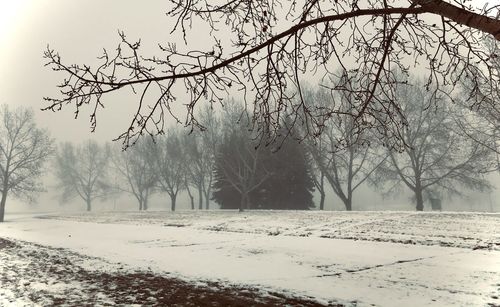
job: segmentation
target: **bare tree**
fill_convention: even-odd
[[[112,192],[112,188],[108,178],[109,149],[107,146],[100,146],[96,141],[88,140],[79,145],[75,146],[71,143],[62,143],[57,153],[54,164],[56,177],[58,181],[58,188],[61,192],[61,201],[65,202],[77,197],[85,201],[87,211],[91,211],[92,207],[92,202],[96,199],[103,199]]]
[[[249,194],[263,184],[270,174],[259,172],[259,159],[264,149],[260,146],[254,146],[246,134],[238,135],[235,131],[231,134],[227,135],[221,146],[219,157],[218,169],[221,173],[221,178],[241,194],[241,201],[239,209],[240,212],[250,208]]]
[[[186,164],[186,170],[189,183],[196,187],[198,191],[198,198],[199,202],[198,206],[199,210],[203,209],[203,201],[205,204],[205,209],[209,209],[210,198],[214,167],[215,163],[215,152],[214,150],[216,142],[213,147],[209,142],[211,135],[204,135],[209,134],[208,130],[203,132],[197,132],[184,136],[183,141],[184,156]]]
[[[112,156],[112,164],[115,171],[122,180],[116,187],[118,189],[134,196],[137,200],[139,204],[139,210],[148,210],[148,199],[154,191],[155,186],[157,182],[157,174],[154,169],[154,162],[152,159],[151,151],[153,151],[155,145],[151,139],[142,139],[134,146],[125,151],[117,149]]]
[[[212,109],[207,106],[202,111],[200,116],[201,122],[206,129],[203,133],[202,140],[202,144],[206,162],[206,174],[203,189],[205,196],[205,206],[207,210],[209,207],[214,177],[214,172],[217,149],[221,142],[221,121],[214,113]]]
[[[307,143],[310,153],[322,175],[326,178],[335,193],[342,201],[347,211],[352,211],[353,194],[369,177],[381,162],[379,157],[372,152],[375,145],[371,143],[372,136],[365,132],[358,131],[353,117],[346,115],[350,106],[350,100],[355,99],[352,93],[356,91],[352,88],[350,92],[345,92],[341,95],[332,95],[329,91],[323,90],[318,90],[314,95],[309,92],[307,99],[312,100],[306,103],[314,106],[319,110],[324,110],[329,105],[337,104],[342,105],[339,109],[347,111],[343,115],[339,114],[323,114],[322,133],[318,138],[310,138]]]
[[[353,83],[362,85],[349,109],[359,131],[371,128],[385,136],[390,136],[394,144],[404,146],[399,133],[405,125],[404,115],[394,95],[394,84],[406,81],[407,76],[393,73],[395,66],[406,73],[412,65],[427,68],[427,84],[439,84],[438,91],[454,85],[465,75],[475,75],[474,84],[484,84],[495,90],[499,88],[498,76],[491,73],[491,54],[481,47],[482,39],[489,34],[500,41],[500,22],[497,18],[498,6],[477,8],[471,0],[433,0],[335,1],[231,0],[215,4],[202,0],[174,1],[167,15],[176,21],[172,32],[180,33],[187,44],[192,25],[197,24],[197,32],[206,30],[215,43],[203,50],[183,50],[174,43],[161,44],[157,56],[148,56],[142,53],[140,41],[129,40],[124,33],[120,33],[121,42],[115,52],[106,51],[98,58],[102,61],[97,67],[64,63],[57,52],[49,48],[45,53],[47,66],[64,74],[60,97],[47,98],[47,110],[58,110],[68,104],[75,106],[78,113],[82,107],[90,105],[92,129],[97,125],[97,111],[106,104],[104,97],[114,92],[129,88],[137,92],[138,107],[128,127],[119,137],[126,147],[142,134],[160,134],[164,132],[167,113],[179,121],[179,113],[174,113],[173,104],[179,100],[178,93],[187,91],[190,102],[186,103],[185,124],[202,128],[195,115],[196,107],[201,100],[212,104],[221,102],[229,90],[236,89],[243,93],[246,104],[253,108],[253,121],[259,133],[272,135],[280,130],[284,114],[293,114],[293,123],[316,122],[315,118],[304,103],[301,84],[303,79],[310,79],[310,71],[329,76],[331,67],[340,67],[342,73],[349,72]],[[340,84],[335,91],[349,91]],[[306,125],[315,128],[308,133],[318,135],[314,125]],[[344,112],[333,107],[330,112]]]
[[[313,179],[315,189],[320,193],[320,197],[319,210],[324,210],[324,206],[326,197],[325,182],[325,174],[314,158],[313,158],[311,163],[312,167],[312,181]],[[315,147],[316,146],[318,151],[322,151],[323,146],[322,145],[322,141],[320,140],[316,143]]]
[[[463,136],[459,131],[454,120],[455,106],[450,104],[443,96],[436,96],[424,91],[417,85],[399,85],[397,93],[400,102],[403,106],[403,111],[408,119],[408,123],[403,132],[402,136],[408,145],[399,153],[387,149],[389,157],[386,162],[377,170],[378,183],[389,182],[389,192],[397,190],[401,185],[405,185],[413,192],[416,203],[416,210],[420,211],[424,210],[424,199],[425,193],[434,193],[438,191],[444,191],[461,194],[461,187],[480,190],[489,189],[490,185],[484,176],[486,172],[490,171],[493,163],[492,152],[484,146],[480,146],[470,138]],[[485,144],[493,141],[484,139]]]
[[[2,196],[0,203],[0,222],[4,222],[4,216],[7,197],[10,192],[16,197],[32,199],[33,194],[43,191],[43,187],[39,181],[44,172],[44,167],[45,163],[53,152],[53,141],[46,130],[38,128],[35,123],[33,110],[21,107],[14,110],[10,110],[8,105],[2,105],[0,108],[0,120],[2,121],[0,125],[0,184]]]
[[[190,187],[189,176],[186,171],[185,178],[185,187],[189,197],[191,206],[191,210],[195,210],[194,197]]]
[[[199,210],[203,209],[203,190],[205,181],[205,177],[209,175],[209,173],[207,173],[207,156],[202,147],[202,141],[198,133],[190,133],[192,134],[182,136],[182,142],[183,158],[185,163],[186,183],[186,188],[190,185],[194,186],[198,192],[198,208]],[[192,192],[188,191],[188,195]],[[211,172],[210,168],[208,172]]]
[[[151,152],[157,179],[157,183],[160,190],[167,193],[170,197],[171,203],[171,210],[175,212],[177,196],[179,192],[185,189],[186,177],[186,171],[185,162],[182,149],[180,130],[170,129],[164,136],[160,137],[156,140],[156,145]]]
[[[226,110],[222,125],[224,133],[220,144],[218,147],[216,166],[216,176],[219,181],[231,186],[240,194],[241,198],[239,209],[240,212],[250,208],[250,203],[249,194],[260,186],[272,175],[261,165],[261,156],[267,148],[257,145],[254,138],[248,128],[248,115],[243,106],[236,102],[232,101]]]

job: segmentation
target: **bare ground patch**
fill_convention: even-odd
[[[311,306],[325,306],[313,300],[300,297],[292,297],[274,292],[267,292],[258,289],[227,285],[220,282],[200,282],[196,284],[149,271],[131,271],[119,264],[107,262],[101,259],[84,256],[62,249],[52,248],[20,241],[9,240],[0,238],[0,304],[25,305],[35,304],[40,305],[90,306],[99,305],[109,306],[135,304],[153,306]],[[342,306],[333,302],[329,306]]]

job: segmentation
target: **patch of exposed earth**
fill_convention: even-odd
[[[147,271],[132,270],[119,263],[111,263],[102,259],[83,256],[64,249],[52,248],[25,242],[0,238],[0,306],[89,306],[102,305],[106,306],[119,305],[178,306],[325,306],[311,299],[292,297],[273,292],[268,292],[258,289],[223,284],[222,282],[201,282],[194,283]],[[331,306],[342,306],[332,302]]]

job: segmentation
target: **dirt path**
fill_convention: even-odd
[[[181,280],[144,271],[131,271],[118,264],[107,262],[101,259],[83,256],[66,250],[46,247],[21,241],[7,240],[0,238],[0,306],[27,306],[50,306],[55,305],[78,306],[87,306],[102,305],[106,306],[135,304],[153,306],[303,306],[324,306],[316,302],[282,296],[277,293],[271,293],[256,289],[226,286],[215,282],[192,284]]]

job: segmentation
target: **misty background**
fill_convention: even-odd
[[[70,105],[59,112],[40,111],[46,104],[43,97],[56,95],[61,76],[44,66],[43,52],[49,46],[59,51],[64,62],[95,64],[97,55],[101,54],[103,48],[113,50],[120,41],[118,30],[123,31],[132,40],[141,40],[142,50],[150,55],[158,53],[157,43],[176,42],[179,48],[187,48],[179,34],[169,34],[174,24],[165,15],[171,4],[158,0],[149,0],[146,5],[137,1],[125,0],[103,1],[93,0],[81,1],[49,0],[0,0],[0,103],[12,106],[25,106],[34,108],[38,126],[49,130],[57,144],[68,141],[78,144],[89,139],[95,140],[101,144],[111,141],[127,128],[137,105],[137,96],[129,90],[105,98],[105,108],[98,113],[96,132],[90,133],[90,108],[82,110],[78,118],[74,119],[74,106]],[[466,196],[447,197],[443,201],[443,210],[476,211],[500,211],[500,176],[496,173],[490,175],[490,180],[496,188],[490,193],[468,192]],[[9,197],[7,212],[23,211],[84,210],[86,205],[82,201],[60,204],[55,189],[55,180],[49,169],[44,181],[47,192],[41,194],[34,205]],[[355,195],[353,205],[354,210],[414,210],[414,203],[410,200],[411,194],[407,189],[396,197],[383,198],[379,192],[365,185]],[[103,202],[96,200],[92,210],[137,210],[136,200],[122,193]],[[187,38],[190,50],[213,44],[205,29],[194,24],[195,31],[190,31]],[[169,210],[169,199],[167,194],[154,194],[150,201],[150,210]],[[344,206],[327,185],[325,210],[343,210]],[[184,191],[179,197],[177,206],[179,210],[191,208],[187,196]],[[179,99],[179,113],[184,109]],[[167,119],[174,125],[174,119]],[[212,202],[211,207],[215,208],[216,204]],[[312,76],[310,82],[315,83]],[[315,193],[315,203],[318,197]]]

